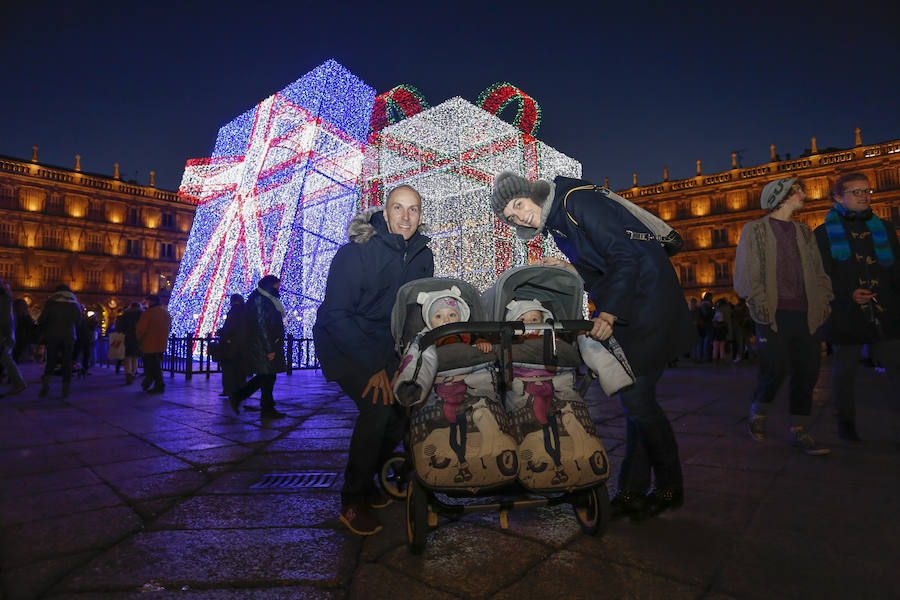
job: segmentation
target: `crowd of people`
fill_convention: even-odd
[[[3,396],[19,394],[27,388],[18,365],[28,361],[44,362],[44,367],[38,397],[47,397],[50,393],[51,383],[58,374],[61,380],[61,398],[69,397],[73,375],[83,379],[90,374],[90,369],[97,361],[97,343],[101,329],[101,324],[95,313],[84,308],[68,285],[59,283],[41,308],[37,321],[33,319],[27,303],[24,299],[13,299],[7,282],[0,280],[0,374],[9,381],[10,387]],[[143,305],[134,301],[119,315],[106,331],[110,339],[121,342],[122,357],[112,356],[116,349],[112,345],[109,358],[116,360],[116,374],[124,363],[126,384],[131,384],[137,375],[138,358],[143,356],[144,379],[141,385],[145,391],[155,394],[162,394],[165,388],[160,367],[160,360],[165,351],[171,320],[158,295],[152,294],[146,297]]]
[[[667,365],[684,354],[702,362],[757,361],[757,386],[748,396],[748,430],[754,441],[767,440],[769,410],[783,382],[789,378],[789,431],[792,444],[810,456],[829,454],[810,434],[813,389],[819,374],[824,338],[834,348],[832,398],[840,438],[860,442],[853,389],[862,348],[884,368],[894,391],[900,383],[900,246],[894,225],[871,211],[872,186],[864,173],[846,173],[836,180],[826,221],[814,231],[795,217],[805,207],[806,193],[802,180],[787,177],[767,183],[759,200],[765,216],[745,224],[736,252],[734,283],[737,302],[707,294],[687,302],[668,256],[680,248],[680,236],[659,220],[648,221],[636,207],[602,187],[567,177],[532,182],[508,170],[495,178],[491,208],[523,241],[550,234],[566,259],[546,257],[542,265],[569,269],[580,275],[592,306],[590,338],[604,342],[614,335],[633,369],[633,383],[616,394],[626,417],[626,449],[611,502],[613,517],[648,518],[684,503],[684,484],[677,440],[667,416],[657,400],[656,389]],[[355,215],[348,227],[348,241],[334,256],[313,331],[317,356],[326,379],[336,382],[358,407],[341,494],[340,520],[357,534],[370,535],[383,528],[374,511],[391,501],[374,483],[381,465],[402,440],[408,423],[393,394],[400,361],[391,330],[391,314],[397,292],[406,282],[434,276],[434,259],[422,221],[422,197],[415,188],[402,184],[389,192],[383,204]],[[266,274],[247,298],[236,294],[211,354],[223,366],[223,394],[237,415],[249,395],[261,390],[259,411],[264,420],[287,416],[276,409],[273,391],[277,375],[285,370],[284,319],[279,277]],[[71,288],[61,283],[45,304],[35,324],[24,301],[13,299],[8,286],[0,281],[0,365],[14,395],[27,389],[16,364],[30,357],[34,344],[44,346],[46,362],[39,395],[47,396],[54,373],[61,374],[63,398],[69,394],[75,360],[81,374],[88,374],[98,330],[96,318],[86,316]],[[160,366],[171,321],[158,296],[150,294],[143,305],[132,303],[119,315],[110,331],[117,336],[127,385],[136,379],[138,356],[144,357],[143,390],[160,395],[165,389]]]

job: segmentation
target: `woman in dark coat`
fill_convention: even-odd
[[[669,361],[690,348],[695,336],[695,331],[678,279],[665,251],[647,227],[624,206],[607,195],[606,191],[581,180],[558,176],[552,184],[545,181],[531,182],[509,171],[498,175],[491,200],[496,215],[515,227],[520,239],[530,239],[547,230],[572,264],[552,258],[545,259],[544,264],[574,267],[585,281],[585,288],[596,308],[591,336],[604,341],[614,333],[630,361],[636,376],[635,384],[619,393],[619,399],[627,417],[626,454],[620,470],[617,493],[612,502],[614,515],[639,519],[681,506],[683,499],[683,482],[677,443],[671,425],[656,399],[656,385]],[[647,493],[651,484],[651,472],[655,479],[655,489]]]
[[[285,371],[284,342],[284,309],[279,297],[280,279],[273,275],[267,275],[261,279],[256,290],[249,295],[244,311],[244,361],[248,370],[256,374],[250,381],[230,397],[231,406],[237,414],[242,402],[259,388],[261,392],[260,410],[262,418],[278,418],[287,416],[275,409],[273,391],[277,373]]]
[[[247,383],[244,362],[241,350],[244,346],[243,338],[246,319],[244,317],[245,304],[243,296],[239,294],[231,294],[230,299],[230,308],[223,325],[217,333],[219,340],[219,353],[217,359],[222,369],[223,396],[232,397],[243,386]]]

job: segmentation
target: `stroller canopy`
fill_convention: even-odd
[[[417,297],[420,292],[432,292],[440,290],[448,290],[454,285],[460,290],[462,299],[467,303],[470,309],[469,321],[483,321],[487,320],[485,311],[481,303],[481,295],[473,285],[459,279],[434,277],[419,279],[406,283],[398,290],[391,316],[391,330],[393,338],[398,349],[402,350],[425,326],[424,320],[421,314],[421,307],[417,302]]]
[[[527,265],[507,270],[500,276],[495,284],[485,292],[482,298],[485,309],[492,320],[505,322],[506,306],[511,300],[537,300],[553,313],[555,320],[576,320],[584,318],[584,282],[578,274],[567,268],[535,265]]]

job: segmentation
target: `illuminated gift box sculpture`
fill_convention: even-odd
[[[412,185],[424,196],[423,219],[428,225],[435,257],[435,275],[459,277],[483,290],[490,286],[498,275],[512,266],[523,264],[549,254],[561,256],[550,238],[538,239],[526,245],[517,240],[509,227],[492,214],[490,194],[495,176],[504,169],[511,169],[533,180],[540,178],[551,180],[558,175],[580,177],[582,164],[537,140],[532,134],[538,123],[540,111],[533,100],[509,84],[497,84],[481,95],[479,107],[457,97],[374,132],[369,139],[364,167],[363,207],[382,203],[385,192],[402,183]],[[373,115],[373,130],[391,120],[379,113],[379,101],[388,100],[388,117],[391,109],[406,115],[424,108],[424,102],[406,86],[400,86],[378,97]],[[511,101],[519,101],[517,128],[495,116]]]
[[[231,293],[247,296],[265,274],[280,276],[288,331],[298,337],[309,338],[333,254],[346,239],[346,226],[356,209],[359,195],[358,188],[375,91],[331,59],[221,128],[211,158],[188,161],[179,194],[199,205],[169,305],[175,336],[204,336],[222,326]]]

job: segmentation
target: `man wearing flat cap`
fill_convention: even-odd
[[[828,317],[833,296],[831,282],[825,271],[813,232],[806,224],[791,220],[794,213],[803,208],[806,195],[801,182],[793,177],[771,181],[763,188],[760,202],[767,215],[744,225],[736,253],[734,276],[734,288],[738,295],[747,299],[750,315],[755,324],[759,358],[759,370],[750,413],[749,428],[751,437],[758,442],[766,439],[767,413],[782,383],[790,372],[789,425],[793,444],[808,455],[824,455],[831,451],[817,445],[808,432],[814,387],[819,375],[821,350],[820,329]]]
[[[595,325],[589,335],[601,341],[614,334],[622,346],[636,375],[635,383],[618,394],[627,418],[626,455],[619,474],[618,491],[612,502],[614,517],[626,516],[639,520],[683,504],[683,481],[677,442],[670,423],[656,399],[655,388],[668,362],[692,346],[696,333],[675,272],[661,243],[674,232],[665,223],[646,213],[626,202],[606,189],[575,178],[558,177],[552,182],[540,180],[533,183],[509,170],[497,176],[491,198],[493,212],[516,230],[518,238],[528,240],[547,231],[571,263],[546,257],[544,265],[571,267],[580,274],[596,310],[592,317]]]

